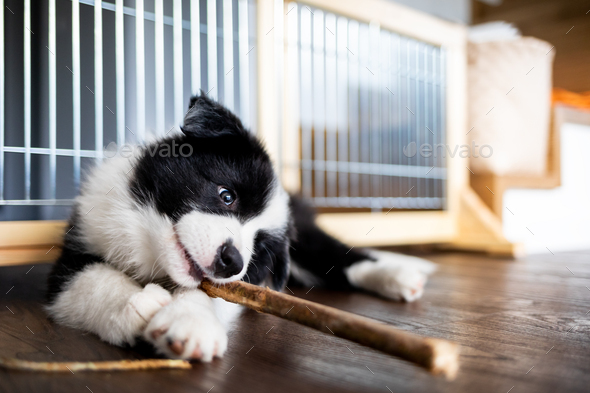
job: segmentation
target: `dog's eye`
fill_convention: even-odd
[[[219,196],[223,203],[227,205],[228,206],[232,204],[235,200],[235,195],[229,190],[225,188],[220,188],[219,191]]]

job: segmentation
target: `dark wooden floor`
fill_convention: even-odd
[[[192,370],[164,370],[120,373],[37,374],[0,370],[0,391],[143,392],[220,392],[224,391],[283,392],[325,391],[342,392],[376,391],[457,392],[523,392],[588,391],[590,382],[590,252],[531,257],[518,261],[509,261],[468,254],[440,254],[426,256],[441,265],[430,281],[423,299],[411,304],[395,303],[358,293],[337,293],[319,290],[295,290],[299,296],[377,319],[418,334],[454,340],[462,345],[461,369],[456,381],[450,382],[432,376],[417,367],[367,348],[270,316],[247,311],[240,319],[238,329],[230,336],[230,348],[224,359],[208,364],[195,364]],[[121,349],[102,343],[93,335],[55,325],[46,319],[42,311],[42,302],[48,265],[40,265],[0,268],[0,355],[40,361],[76,361],[139,358],[150,355],[147,348]]]

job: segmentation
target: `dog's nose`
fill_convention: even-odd
[[[218,256],[214,264],[214,276],[220,278],[228,278],[240,272],[243,267],[243,260],[237,248],[231,244],[225,242],[219,249]]]

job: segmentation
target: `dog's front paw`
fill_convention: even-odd
[[[210,362],[215,356],[222,357],[227,348],[228,340],[226,331],[213,312],[208,308],[197,305],[188,305],[181,302],[174,302],[159,311],[152,319],[145,330],[144,337],[155,346],[158,352],[170,357],[186,359],[199,359],[205,362]]]
[[[436,268],[434,264],[419,258],[386,252],[378,251],[374,251],[370,253],[377,261],[363,261],[352,265],[346,269],[346,274],[351,284],[358,287],[378,294],[384,297],[396,300],[404,300],[408,302],[414,301],[422,297],[428,274],[432,273]]]
[[[145,286],[142,291],[139,292],[132,296],[129,301],[129,305],[146,323],[150,321],[155,314],[163,307],[171,302],[172,298],[170,293],[159,285],[150,283]]]

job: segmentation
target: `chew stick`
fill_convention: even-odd
[[[91,371],[125,371],[136,370],[159,369],[190,369],[191,365],[188,361],[172,359],[156,359],[134,360],[107,361],[89,362],[43,362],[29,361],[12,358],[0,358],[0,368],[5,368],[17,370],[51,372],[69,372],[90,370]]]
[[[211,297],[218,297],[230,302],[239,304],[259,312],[270,314],[328,333],[335,335],[407,360],[423,367],[435,374],[442,374],[449,379],[454,379],[458,370],[458,345],[447,341],[433,338],[426,338],[402,331],[376,321],[350,313],[261,287],[239,281],[217,286],[207,279],[201,283],[201,289]]]

